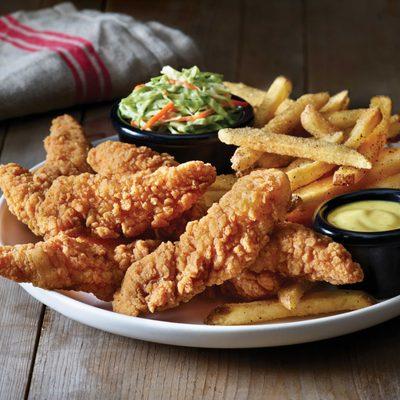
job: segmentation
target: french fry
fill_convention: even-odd
[[[216,191],[219,190],[223,190],[227,191],[231,189],[233,185],[237,180],[236,176],[232,174],[224,174],[220,175],[217,175],[215,182],[207,189]]]
[[[336,167],[336,165],[323,162],[319,161],[313,161],[287,171],[287,175],[290,182],[291,188],[292,191],[296,190],[313,182],[330,172]]]
[[[266,91],[249,86],[242,83],[228,82],[227,81],[223,83],[229,90],[231,94],[238,96],[242,98],[250,104],[253,108],[259,106],[262,102],[266,95]]]
[[[355,310],[367,307],[376,303],[376,301],[366,293],[361,291],[339,290],[323,291],[313,292],[305,295],[294,310],[289,310],[282,305],[278,300],[272,300],[258,301],[246,303],[237,303],[225,304],[214,309],[206,318],[205,323],[209,325],[246,325],[267,322],[285,318],[314,316],[341,312]]]
[[[333,184],[333,177],[329,176],[321,179],[299,189],[293,192],[302,198],[302,205],[287,216],[287,219],[292,222],[302,223],[306,225],[310,225],[315,210],[324,202],[338,195],[358,190],[369,187],[379,187],[381,181],[393,175],[400,173],[400,148],[384,148],[381,152],[378,160],[361,181],[352,186],[338,186]]]
[[[328,101],[320,110],[321,113],[326,113],[324,114],[328,115],[334,112],[346,109],[348,106],[350,101],[347,90],[344,90],[330,97]]]
[[[301,299],[305,293],[312,289],[315,285],[315,283],[308,281],[304,280],[300,280],[283,287],[278,291],[278,298],[280,302],[283,306],[289,310],[293,310],[296,309]]]
[[[288,79],[283,76],[278,76],[271,85],[263,98],[261,103],[255,107],[255,118],[254,125],[257,127],[261,127],[265,126],[268,122],[274,115],[275,111],[280,104],[289,96],[292,90],[292,83]]]
[[[292,88],[292,83],[285,76],[278,76],[273,82],[267,91],[254,88],[246,85],[242,83],[224,82],[225,86],[229,89],[231,93],[242,98],[251,104],[254,109],[255,117],[255,126],[260,127],[264,126],[274,115],[276,108],[290,95]]]
[[[263,129],[269,132],[280,134],[287,134],[297,127],[300,121],[301,114],[305,108],[308,104],[313,105],[315,109],[319,109],[328,101],[329,97],[328,93],[321,92],[323,93],[311,94],[307,94],[302,96],[292,105],[285,110],[285,111],[271,119],[267,125]]]
[[[369,186],[366,187],[371,188],[385,188],[400,189],[400,172],[396,174],[392,175],[385,178],[379,181],[373,183]],[[294,207],[293,210],[295,209]]]
[[[263,153],[262,155],[255,164],[256,169],[257,168],[276,168],[285,167],[291,162],[292,158],[292,157],[289,156],[270,153]]]
[[[400,133],[400,122],[399,115],[396,114],[396,115],[391,116],[390,120],[388,133],[387,135],[387,139],[393,139],[397,137]]]
[[[308,159],[302,158],[296,158],[285,168],[285,172],[289,172],[289,171],[299,167],[303,166],[312,162]]]
[[[287,109],[287,108],[295,103],[295,100],[288,98],[283,101],[282,102],[275,111],[274,115],[276,116],[276,115],[280,114]]]
[[[366,109],[353,109],[351,110],[345,110],[334,112],[327,116],[327,120],[337,128],[337,130],[344,130],[347,128],[353,128],[357,121]]]
[[[294,137],[281,134],[277,134],[254,128],[245,128],[229,129],[221,129],[218,135],[220,140],[227,144],[234,144],[240,146],[248,147],[252,149],[259,149],[263,151],[290,156],[304,158],[306,157],[310,159],[340,165],[347,165],[369,169],[371,168],[371,163],[363,156],[354,150],[343,145],[334,144],[325,141],[308,138]]]
[[[392,106],[390,98],[383,96],[376,96],[371,99],[371,106],[377,107],[380,111],[383,118],[370,134],[366,131],[357,133],[363,142],[359,146],[357,150],[373,163],[377,161],[380,152],[386,143],[387,134],[389,126],[389,121]],[[361,180],[365,175],[365,170],[357,169],[353,167],[340,167],[334,174],[333,179],[334,185],[353,185]],[[351,133],[346,144],[354,138],[353,133],[359,126],[359,122],[357,122],[355,127]],[[361,129],[369,130],[372,127],[365,124]],[[365,112],[362,117],[358,121],[362,121],[366,114]],[[364,135],[364,140],[362,139]]]
[[[207,210],[213,203],[218,202],[223,195],[232,188],[233,185],[237,180],[236,176],[232,174],[225,175],[217,175],[215,182],[211,185],[203,195],[202,199]]]
[[[370,105],[371,108],[379,108],[382,114],[382,117],[388,120],[391,116],[392,108],[392,103],[391,99],[387,96],[375,96],[371,98]]]
[[[301,121],[303,128],[313,136],[317,138],[322,138],[331,134],[337,132],[337,128],[325,119],[323,115],[319,112],[311,105],[309,103],[301,114]]]
[[[323,106],[328,100],[330,96],[326,93],[318,93],[316,94],[307,94],[302,96],[292,105],[285,110],[285,111],[271,119],[263,129],[269,131],[280,134],[288,134],[300,123],[300,116],[307,104],[312,104],[317,109]],[[247,169],[256,163],[264,152],[253,146],[242,146],[246,148],[240,152],[236,151],[234,156],[235,166],[234,170],[241,171],[244,169],[235,169],[245,165]]]
[[[382,114],[378,107],[368,108],[365,112],[363,112],[350,133],[349,137],[346,141],[346,146],[356,149],[360,146],[363,141],[373,130],[378,125],[382,118]]]
[[[232,169],[235,171],[244,171],[252,167],[259,159],[263,153],[258,151],[253,150],[245,147],[238,147],[235,151],[231,159]]]

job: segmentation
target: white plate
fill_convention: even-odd
[[[215,305],[221,302],[200,296],[189,303],[168,311],[151,316],[151,318],[131,317],[112,312],[109,303],[99,301],[93,296],[86,293],[49,291],[34,287],[30,284],[21,284],[23,288],[36,299],[67,317],[97,329],[132,338],[171,345],[214,348],[244,348],[289,345],[320,340],[343,335],[370,327],[400,315],[400,295],[367,308],[351,312],[318,318],[285,322],[233,327],[209,326],[202,324],[202,320]],[[24,225],[19,222],[9,212],[3,196],[0,200],[0,243],[7,244],[27,243],[37,240]]]

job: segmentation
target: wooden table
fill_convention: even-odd
[[[213,350],[171,347],[127,339],[98,331],[65,318],[31,298],[16,284],[1,279],[0,284],[0,399],[143,399],[223,399],[400,399],[400,332],[400,318],[368,330],[332,340],[289,347],[246,350]],[[223,73],[228,80],[240,80],[262,88],[278,74],[288,75],[294,82],[295,96],[307,91],[327,90],[334,92],[348,87],[354,105],[366,104],[373,94],[386,94],[392,96],[396,107],[400,107],[400,57],[399,53],[400,21],[400,2],[396,1],[263,0],[149,1],[84,0],[78,6],[127,13],[144,20],[154,19],[179,28],[191,35],[203,50],[205,68]],[[109,104],[97,104],[4,122],[0,127],[1,163],[14,161],[30,167],[43,159],[42,138],[47,135],[51,118],[65,111],[79,117],[92,139],[113,134],[108,121]],[[46,0],[0,2],[0,15],[22,8],[35,9],[54,3]]]

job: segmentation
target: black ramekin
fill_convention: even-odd
[[[182,134],[160,133],[149,131],[145,131],[131,126],[128,121],[124,120],[120,115],[118,109],[119,105],[119,101],[113,105],[111,112],[111,120],[114,127],[118,134],[121,141],[141,146],[147,146],[158,152],[166,152],[174,156],[177,161],[182,162],[193,160],[199,160],[210,163],[215,166],[219,174],[232,172],[230,160],[237,146],[227,145],[218,140],[218,131],[200,134]],[[235,128],[238,127],[251,126],[254,119],[253,108],[249,105],[242,109],[240,118],[237,124],[231,127]],[[232,96],[233,99],[244,101],[244,100],[236,96]]]
[[[327,217],[332,210],[342,205],[361,200],[379,200],[400,202],[400,190],[392,189],[371,189],[367,190],[363,190],[339,196],[332,199],[323,204],[317,211],[314,218],[314,230],[330,237],[335,241],[342,244],[352,255],[353,259],[359,263],[363,269],[365,277],[362,283],[349,286],[360,288],[368,292],[378,298],[386,298],[395,296],[400,294],[400,229],[378,232],[359,232],[342,229],[334,226],[328,222]]]

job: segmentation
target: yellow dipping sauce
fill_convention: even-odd
[[[330,212],[327,218],[329,223],[339,228],[352,231],[363,232],[379,232],[397,229],[400,229],[400,204],[392,201],[374,200],[364,200],[343,205],[336,208]]]

